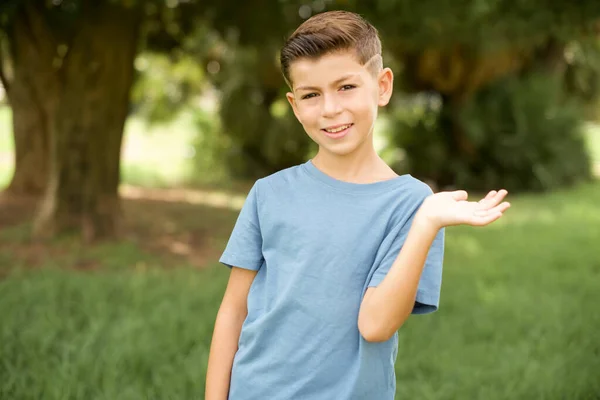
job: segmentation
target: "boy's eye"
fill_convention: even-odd
[[[301,99],[309,99],[317,95],[315,94],[317,93],[311,93],[307,94],[301,97]]]
[[[357,86],[350,84],[349,84],[342,86],[341,90],[347,90],[355,88]]]

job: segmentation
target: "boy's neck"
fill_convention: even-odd
[[[385,180],[392,179],[398,176],[379,156],[374,149],[369,149],[372,151],[358,152],[346,155],[338,155],[326,152],[320,150],[312,160],[313,165],[326,174],[334,178],[345,182],[363,184],[372,183]]]

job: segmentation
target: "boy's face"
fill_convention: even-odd
[[[387,105],[392,94],[393,78],[392,72],[388,67],[375,73],[366,65],[360,65],[352,51],[344,51],[325,55],[316,59],[301,59],[294,61],[290,67],[290,76],[293,88],[287,96],[296,116],[309,136],[318,144],[320,150],[338,155],[347,155],[372,141],[372,133],[379,106]]]

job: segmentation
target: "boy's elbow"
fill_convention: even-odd
[[[365,322],[363,318],[363,320],[359,319],[358,328],[361,335],[365,341],[370,342],[384,342],[388,340],[393,336],[394,332],[391,332],[383,326],[381,326],[372,322]]]
[[[380,332],[376,331],[367,331],[361,330],[360,333],[364,340],[372,343],[383,342],[387,341],[390,337],[387,337]]]
[[[406,319],[403,320],[398,326],[382,323],[375,323],[374,321],[370,321],[365,318],[359,318],[358,324],[358,328],[361,335],[365,341],[370,342],[383,342],[387,341],[393,337],[393,336],[403,324]]]

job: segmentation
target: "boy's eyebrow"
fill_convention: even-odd
[[[348,74],[343,76],[332,83],[331,85],[334,86],[346,80],[361,75],[358,73],[354,73],[352,74]],[[301,86],[296,88],[296,90],[318,90],[319,88],[311,86]]]

